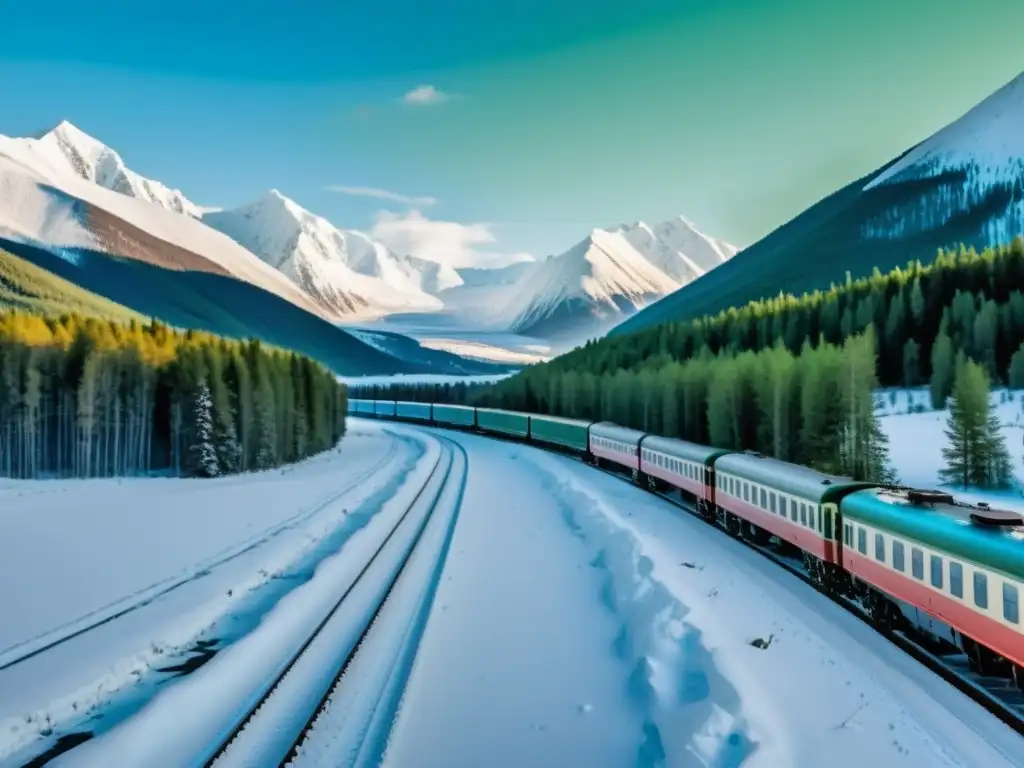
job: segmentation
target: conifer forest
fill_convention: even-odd
[[[707,317],[594,341],[548,363],[536,365],[494,385],[403,387],[401,391],[365,387],[352,396],[460,403],[599,421],[606,420],[658,434],[725,448],[753,449],[774,457],[865,480],[895,478],[888,465],[886,443],[872,406],[879,387],[930,386],[933,408],[951,407],[948,479],[954,483],[998,487],[1006,484],[1011,470],[987,396],[994,384],[1024,389],[1024,238],[980,253],[969,249],[941,252],[930,266],[915,261],[884,276],[876,269],[873,274],[800,297],[781,295]],[[975,426],[963,426],[967,413]]]
[[[103,477],[160,474],[209,477],[270,468],[297,461],[333,447],[346,431],[347,391],[329,371],[309,358],[263,346],[257,341],[230,341],[204,333],[176,331],[158,322],[121,322],[67,315],[58,318],[7,310],[0,313],[0,475],[16,478]]]

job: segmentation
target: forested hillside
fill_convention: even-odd
[[[56,316],[67,313],[76,313],[127,322],[131,320],[144,321],[143,316],[129,309],[83,289],[72,283],[46,271],[26,260],[0,249],[0,309],[12,309],[36,312]]]
[[[122,476],[160,472],[178,475],[211,476],[272,467],[298,460],[332,447],[344,433],[348,392],[329,371],[308,358],[262,346],[258,341],[236,342],[197,332],[179,333],[160,323],[120,322],[68,315],[57,318],[4,310],[0,314],[0,475],[17,478]]]
[[[689,360],[707,349],[712,355],[768,349],[780,343],[792,353],[798,353],[804,345],[838,344],[872,326],[878,343],[880,383],[885,386],[914,386],[937,378],[936,404],[944,402],[952,384],[953,363],[959,351],[983,364],[992,381],[1008,383],[1024,376],[1024,356],[1015,368],[1010,362],[1024,343],[1024,239],[1018,238],[1012,244],[978,253],[970,249],[940,253],[934,263],[926,266],[916,261],[883,275],[876,269],[870,277],[854,280],[848,274],[844,283],[799,297],[783,295],[691,321],[661,325],[631,334],[598,340],[543,365],[535,366],[513,380],[534,394],[545,391],[545,379],[554,373],[571,371],[601,375]]]

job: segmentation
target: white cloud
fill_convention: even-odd
[[[383,189],[368,187],[353,187],[338,185],[330,185],[324,188],[329,191],[354,196],[362,196],[419,206],[431,206],[437,204],[437,199],[429,196],[409,196]]]
[[[370,235],[398,254],[407,254],[455,268],[466,267],[499,267],[518,261],[531,260],[528,254],[521,253],[510,255],[479,248],[495,243],[496,239],[487,223],[462,224],[457,222],[432,220],[424,216],[420,211],[413,209],[404,214],[387,211],[379,211]]]
[[[440,91],[433,86],[428,84],[419,86],[409,91],[404,95],[402,100],[407,104],[416,105],[429,105],[436,104],[453,99],[453,94],[444,93]]]

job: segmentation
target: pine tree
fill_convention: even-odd
[[[936,339],[932,349],[931,360],[932,364],[931,393],[932,407],[938,410],[944,408],[949,395],[952,390],[956,373],[954,347],[951,339],[946,333],[941,333]]]
[[[189,468],[192,475],[203,477],[216,477],[220,473],[214,433],[213,404],[208,385],[202,380],[198,385],[194,396],[192,412],[193,419],[191,443],[189,447]]]
[[[1001,432],[995,404],[989,402],[989,383],[983,367],[968,359],[964,364],[958,366],[948,417],[946,434],[950,442],[942,451],[946,464],[940,473],[944,481],[964,487],[997,487],[1007,485],[1010,473],[1010,460]]]
[[[840,435],[840,463],[843,473],[858,480],[877,482],[892,482],[895,478],[888,461],[888,441],[880,426],[874,405],[874,392],[877,386],[875,339],[873,327],[869,326],[867,332],[847,340],[843,350],[843,388],[844,413]]]

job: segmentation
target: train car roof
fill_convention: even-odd
[[[876,488],[852,494],[842,501],[844,516],[891,532],[970,562],[984,565],[1019,580],[1024,580],[1024,520],[1021,515],[955,501],[941,500],[941,496],[953,497],[939,492],[923,492],[905,488]],[[928,494],[937,500],[930,502]]]
[[[703,464],[718,456],[730,452],[717,448],[703,445],[679,439],[654,436],[647,436],[644,441],[643,448],[657,451],[673,457],[698,462]]]
[[[531,419],[563,424],[572,425],[587,428],[591,426],[594,422],[584,420],[561,417],[544,414],[530,414]]]
[[[428,407],[432,404],[418,401],[396,401],[396,405],[413,405],[424,406]]]
[[[646,433],[605,421],[591,424],[591,434],[611,439],[618,440],[636,445],[645,437]]]
[[[857,482],[848,477],[827,474],[810,468],[751,452],[737,452],[724,455],[715,460],[715,472],[724,472],[820,503],[840,492],[847,492],[851,489],[872,487],[877,484]]]
[[[458,405],[454,404],[434,403],[433,406],[437,408],[453,408],[463,410],[475,410],[474,406]]]

